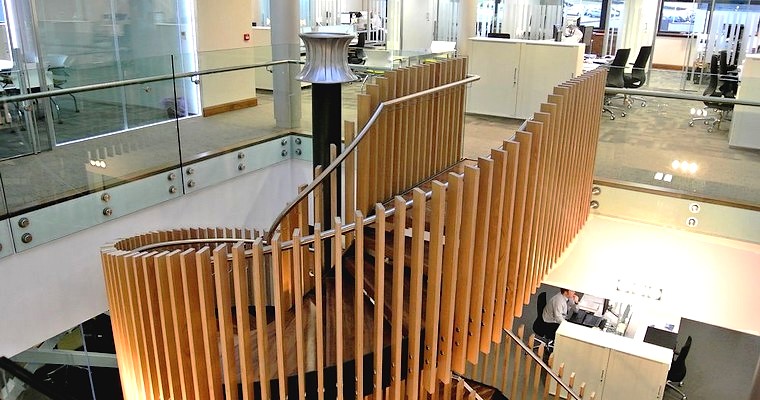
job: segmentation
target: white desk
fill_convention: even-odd
[[[596,399],[622,400],[661,399],[664,391],[668,372],[673,356],[673,350],[643,342],[643,336],[649,324],[643,322],[644,318],[639,318],[639,323],[634,324],[636,317],[634,312],[625,337],[603,331],[597,328],[590,328],[567,322],[562,323],[557,332],[554,347],[554,370],[558,371],[559,365],[564,364],[564,378],[567,382],[571,373],[575,372],[576,387],[585,382],[587,394],[596,393]],[[551,393],[557,390],[552,386]]]

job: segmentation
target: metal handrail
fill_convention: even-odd
[[[215,243],[243,243],[252,244],[261,239],[231,238],[208,238],[202,239],[185,239],[153,243],[138,247],[128,251],[138,252],[142,252],[154,250],[161,247],[198,244]],[[321,231],[318,239],[322,240],[333,237],[337,232],[335,228]],[[356,231],[356,223],[350,223],[341,226],[340,233],[345,234]],[[317,240],[314,234],[302,237],[300,241],[301,245],[309,245]],[[372,225],[376,220],[378,215],[371,215],[363,219],[364,225]],[[293,240],[288,240],[280,244],[281,250],[290,250],[293,246]],[[395,215],[396,208],[392,207],[384,211],[385,218]],[[272,252],[271,244],[263,247],[263,254],[268,254]],[[413,199],[405,201],[405,209],[411,207],[414,203]],[[426,200],[432,198],[432,190],[425,193]],[[443,187],[448,187],[448,183],[443,183]]]
[[[448,89],[474,82],[480,79],[480,76],[468,74],[466,78],[461,80],[394,99],[381,102],[364,127],[361,131],[336,159],[316,178],[302,191],[298,194],[294,200],[277,216],[267,232],[266,238],[266,242],[269,243],[277,227],[282,221],[286,215],[304,199],[336,169],[358,145],[367,134],[369,130],[374,124],[385,107],[391,106],[427,95],[432,94]]]
[[[684,100],[690,100],[702,102],[722,103],[729,104],[751,106],[760,106],[760,101],[743,100],[734,98],[709,96],[682,93],[676,92],[636,89],[630,89],[606,87],[605,90],[605,94],[621,94],[637,96],[657,97]]]
[[[576,400],[582,400],[582,398],[575,393],[571,387],[561,380],[561,378],[540,358],[516,335],[508,329],[503,329],[507,334],[513,341],[517,342],[524,352],[526,352],[535,362],[539,364],[544,371],[556,381],[558,385],[562,387],[568,394]]]

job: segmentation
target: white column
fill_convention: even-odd
[[[477,13],[477,0],[463,0],[460,4],[457,38],[457,52],[461,55],[469,55],[469,38],[475,36],[476,33],[475,28]]]
[[[300,60],[299,19],[299,5],[298,0],[270,0],[271,23],[271,33],[272,55],[273,60]],[[294,128],[300,126],[301,112],[301,94],[300,83],[294,79],[300,68],[297,64],[276,65],[273,69],[274,106],[276,125],[280,128]]]
[[[403,12],[402,1],[400,0],[388,0],[387,4],[388,10],[386,27],[387,31],[386,42],[386,48],[389,50],[400,50],[402,45],[401,36]]]

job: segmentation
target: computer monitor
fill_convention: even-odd
[[[644,339],[644,342],[660,346],[668,349],[675,350],[677,345],[677,334],[673,332],[649,326],[646,331]]]
[[[345,12],[344,13],[340,13],[339,18],[339,23],[342,24],[351,24],[351,13]]]

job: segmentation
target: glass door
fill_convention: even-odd
[[[22,0],[3,0],[5,13],[8,51],[2,56],[10,56],[2,61],[5,65],[0,65],[3,87],[2,96],[11,96],[36,93],[48,91],[52,86],[52,79],[41,66],[41,60],[38,49],[38,33],[34,23],[35,17],[34,7],[29,2]],[[53,130],[53,115],[50,101],[46,99],[36,99],[34,100],[12,101],[3,103],[2,117],[2,129],[8,131],[9,135],[3,135],[5,141],[10,143],[0,151],[0,157],[5,158],[48,150],[55,145]]]

